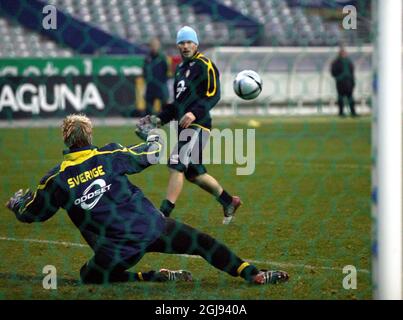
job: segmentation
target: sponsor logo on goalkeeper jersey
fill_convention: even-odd
[[[98,180],[93,181],[84,191],[82,196],[76,199],[74,202],[75,205],[80,205],[82,209],[86,210],[90,210],[94,208],[104,194],[110,190],[111,184],[106,185],[106,184],[105,180],[101,179],[96,179]]]

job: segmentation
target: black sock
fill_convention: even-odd
[[[167,199],[164,199],[161,204],[160,209],[161,212],[167,217],[169,217],[172,211],[175,207],[175,204],[171,202]]]
[[[106,283],[124,282],[143,281],[162,281],[158,279],[161,278],[161,277],[158,272],[151,270],[152,271],[144,272],[137,272],[137,273],[125,271],[121,272],[114,272],[109,274]],[[102,279],[89,279],[88,283],[102,283],[104,280],[102,276]]]
[[[229,206],[232,202],[232,196],[229,194],[224,190],[223,191],[219,197],[217,199],[219,203],[225,207]]]
[[[251,282],[253,280],[253,276],[254,276],[259,273],[259,270],[253,265],[249,265],[243,269],[240,275],[243,278],[247,281]]]
[[[138,281],[144,281],[161,282],[166,281],[166,277],[161,275],[161,273],[153,270],[146,272],[139,272],[135,273],[135,280]]]

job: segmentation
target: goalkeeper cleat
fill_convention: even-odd
[[[164,269],[160,269],[159,271],[160,275],[162,275],[165,281],[177,281],[190,282],[193,280],[191,272],[184,270],[174,270]]]
[[[283,271],[276,271],[260,270],[258,274],[254,277],[253,282],[253,283],[258,284],[276,284],[288,281],[289,277],[288,273]]]
[[[224,215],[223,224],[227,225],[231,222],[234,217],[236,211],[242,204],[242,202],[238,196],[234,196],[233,195],[231,204],[226,207],[224,207]]]

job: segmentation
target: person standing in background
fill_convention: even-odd
[[[161,45],[158,38],[153,38],[150,42],[150,54],[145,59],[143,69],[143,73],[146,84],[145,100],[146,102],[146,114],[151,115],[157,112],[161,111],[161,106],[166,104],[169,96],[167,84],[168,78],[168,70],[169,72],[167,58],[161,50]]]
[[[344,117],[344,98],[347,97],[352,117],[356,117],[355,104],[353,96],[353,92],[355,84],[354,71],[354,66],[345,49],[341,46],[338,57],[332,62],[331,67],[331,75],[335,78],[338,97],[339,116]]]

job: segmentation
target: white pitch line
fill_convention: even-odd
[[[89,246],[85,244],[69,242],[61,241],[42,240],[38,239],[21,239],[5,237],[0,237],[0,240],[5,241],[24,242],[38,243],[45,244],[50,244],[67,246],[82,247],[89,247]]]
[[[341,271],[344,269],[339,267],[334,267],[316,266],[307,264],[285,263],[287,262],[266,261],[254,260],[248,259],[244,259],[251,263],[258,264],[272,265],[273,266],[282,267],[287,268],[285,267],[298,268],[298,267],[313,270],[317,269],[318,270],[326,270]],[[366,273],[370,273],[369,270],[365,269],[357,269],[357,272]],[[183,254],[180,256],[183,256],[191,258],[200,258],[202,257]]]
[[[265,161],[261,161],[257,164],[264,165],[274,166],[295,167],[304,167],[321,168],[325,169],[329,168],[342,169],[364,169],[368,170],[373,167],[369,164],[363,164],[341,163],[330,163],[308,162],[285,162]],[[34,164],[39,163],[46,163],[50,162],[53,163],[57,163],[62,161],[62,159],[29,159],[25,160],[17,160],[13,162],[19,165],[30,163]],[[0,160],[0,164],[8,164],[10,161]]]
[[[298,167],[304,167],[323,168],[327,168],[331,167],[342,169],[370,169],[373,167],[369,164],[363,164],[341,163],[330,163],[308,162],[285,162],[283,163],[271,161],[266,161],[262,162],[258,162],[258,164],[263,164],[273,166],[277,166]]]
[[[288,263],[272,261],[262,261],[258,260],[244,259],[250,262],[256,264],[261,264],[277,266],[279,267],[304,268],[312,270],[333,270],[342,271],[342,268],[338,267],[333,267],[317,266],[306,264]],[[0,237],[0,241],[24,242],[46,244],[68,246],[86,248],[90,248],[88,245],[80,243],[69,242],[63,241],[56,241],[36,239],[31,239],[27,238],[25,239],[21,239],[6,237]],[[199,256],[195,256],[184,254],[179,254],[179,256],[183,256],[188,258],[192,258],[203,259]],[[357,269],[357,272],[366,273],[371,273],[366,269]]]

